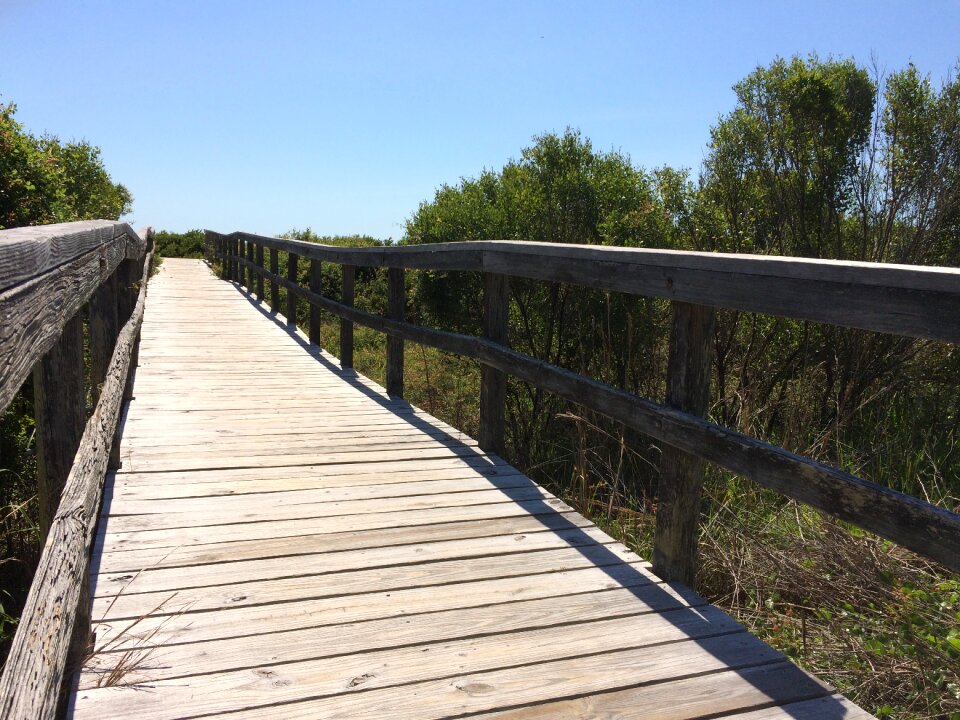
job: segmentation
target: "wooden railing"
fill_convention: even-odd
[[[149,231],[141,238],[124,222],[90,221],[0,231],[0,412],[6,409],[32,372],[37,440],[40,529],[46,543],[0,681],[0,718],[52,718],[56,713],[72,669],[90,645],[89,555],[107,469],[118,464],[118,426],[123,400],[129,399],[151,259]],[[85,378],[83,307],[88,307],[89,389]],[[96,406],[88,420],[86,413],[88,388]]]
[[[692,584],[695,575],[700,499],[704,462],[712,462],[784,495],[899,544],[960,572],[960,515],[704,419],[709,399],[714,308],[726,308],[960,344],[960,269],[525,242],[492,241],[385,247],[335,247],[241,233],[224,234],[206,231],[210,259],[219,260],[223,279],[244,284],[263,301],[265,279],[271,283],[271,310],[279,311],[279,287],[287,289],[287,321],[295,318],[297,297],[310,304],[309,340],[320,344],[320,309],[340,316],[340,358],[342,367],[352,367],[354,322],[388,334],[386,384],[389,394],[403,395],[403,342],[408,340],[478,360],[482,366],[479,446],[486,451],[503,452],[506,375],[514,376],[656,439],[664,443],[653,562],[655,571],[663,578]],[[673,318],[665,405],[646,399],[510,349],[507,336],[508,277],[568,283],[598,289],[673,300]],[[404,320],[405,269],[484,272],[485,337],[474,337],[411,324]],[[355,267],[387,267],[389,301],[386,317],[353,308]],[[344,270],[341,302],[320,294],[321,262],[338,263]],[[299,260],[310,262],[310,288],[296,282]],[[287,277],[279,276],[278,252],[288,252]],[[270,267],[264,267],[264,248],[270,251]]]

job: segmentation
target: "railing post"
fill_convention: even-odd
[[[481,369],[480,411],[479,445],[482,450],[504,455],[505,433],[504,417],[507,379],[503,372],[482,364]],[[484,312],[485,338],[503,345],[508,345],[508,326],[509,282],[507,276],[491,273],[484,273]]]
[[[293,292],[288,289],[286,315],[288,326],[296,327],[297,317],[297,306],[298,296]],[[287,262],[287,280],[295,284],[298,282],[298,256],[293,253],[288,253]]]
[[[386,341],[386,388],[389,395],[403,398],[404,384],[404,339],[388,334]],[[395,320],[404,321],[406,295],[405,290],[405,269],[391,266],[388,270],[388,317]]]
[[[248,262],[247,266],[247,281],[246,285],[248,292],[252,294],[254,292],[255,284],[255,275],[254,268],[255,256],[254,241],[246,240],[246,258]]]
[[[341,318],[340,323],[340,363],[342,369],[353,368],[353,354],[354,344],[353,340],[354,326],[352,321]],[[355,265],[342,265],[342,286],[341,301],[344,305],[353,306],[355,299]]]
[[[101,388],[105,380],[119,331],[118,316],[118,287],[116,270],[99,287],[91,297],[89,304],[89,315],[90,379],[92,400],[95,407],[99,400]]]
[[[693,587],[696,577],[700,506],[705,460],[664,444],[661,456],[661,472],[653,554],[653,571],[666,581],[677,581]],[[714,308],[679,302],[673,302],[673,325],[669,352],[666,401],[668,405],[694,415],[705,416],[709,405],[711,371],[715,317]]]
[[[229,278],[231,281],[239,284],[240,280],[239,275],[239,266],[237,260],[237,256],[239,252],[239,241],[235,238],[229,239],[229,251],[231,256],[230,261],[230,267]]]
[[[136,284],[139,279],[137,271],[138,262],[134,260],[123,260],[116,269],[118,331],[125,325],[131,316],[136,302]],[[121,403],[121,419],[118,423],[115,433],[108,468],[117,470],[121,465],[120,449],[123,411]],[[130,367],[123,395],[123,402],[129,401],[132,397],[133,381],[138,361],[137,347],[134,346],[131,357]]]
[[[70,471],[83,433],[86,420],[86,400],[84,380],[83,325],[81,313],[77,312],[65,325],[61,336],[56,343],[36,365],[33,370],[34,400],[38,465],[37,490],[39,509],[40,545],[42,547],[57,509],[63,488]]]
[[[222,236],[218,236],[217,244],[218,254],[221,264],[221,272],[220,276],[222,280],[228,280],[230,276],[229,271],[229,266],[227,257],[228,250],[226,241]]]
[[[264,263],[264,249],[262,244],[258,242],[255,246],[256,280],[256,293],[258,302],[262,302],[265,296],[264,289],[264,277],[263,273]]]
[[[310,308],[309,331],[309,338],[310,342],[319,346],[321,343],[321,315],[319,307],[311,303]],[[309,287],[311,291],[317,294],[321,294],[321,285],[322,271],[321,260],[310,259],[310,270]]]
[[[276,277],[279,273],[279,251],[275,248],[270,248],[269,252],[270,264],[270,271],[272,275],[270,283],[271,288],[270,305],[271,312],[275,313],[279,311],[279,307],[280,303],[279,294],[280,287]]]

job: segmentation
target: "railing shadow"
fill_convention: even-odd
[[[735,637],[727,629],[689,634],[685,628],[697,621],[710,623],[697,609],[683,604],[676,596],[689,600],[697,597],[692,591],[678,584],[668,585],[677,596],[651,581],[651,575],[641,572],[608,547],[601,545],[582,528],[568,520],[544,498],[531,496],[530,490],[536,487],[531,480],[528,485],[497,483],[497,474],[516,471],[505,460],[481,451],[444,432],[416,412],[412,405],[403,399],[388,396],[367,384],[367,380],[353,369],[345,370],[328,358],[318,346],[311,343],[277,311],[272,311],[241,285],[231,282],[255,310],[284,331],[288,337],[313,358],[327,371],[337,376],[359,393],[416,429],[430,433],[431,438],[456,451],[458,456],[488,478],[492,487],[523,508],[571,548],[580,552],[591,565],[605,573],[617,586],[628,591],[656,610],[660,618],[671,623],[692,642],[711,655],[721,664],[769,698],[769,702],[756,705],[756,709],[777,705],[781,702],[801,704],[809,700],[816,700],[815,704],[792,709],[786,705],[779,707],[784,714],[797,720],[838,720],[847,716],[848,710],[783,655],[774,659],[767,656],[751,661],[740,644],[717,641],[724,636]],[[766,647],[759,639],[750,635],[757,653]],[[780,700],[786,687],[790,689],[789,700]],[[719,711],[709,717],[721,717],[729,712]],[[701,672],[691,668],[693,675]]]

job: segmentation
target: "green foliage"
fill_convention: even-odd
[[[203,230],[195,229],[180,233],[165,231],[155,232],[154,237],[155,248],[160,257],[177,257],[202,259],[205,255],[205,238]]]
[[[52,136],[34,137],[12,118],[17,106],[0,104],[0,228],[100,218],[117,220],[131,209],[132,197],[126,187],[112,181],[104,168],[99,149],[85,141],[64,143]]]

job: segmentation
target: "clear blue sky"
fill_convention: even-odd
[[[710,126],[733,106],[732,84],[778,55],[808,54],[851,56],[865,65],[873,53],[889,71],[912,62],[939,81],[960,57],[960,2],[756,2],[752,3],[590,2],[247,2],[243,0],[83,0],[0,0],[0,99],[19,105],[17,118],[31,130],[101,145],[109,172],[134,192],[134,222],[174,230],[202,227],[271,233],[308,226],[323,234],[363,233],[399,239],[405,219],[440,186],[514,159],[536,134],[577,126],[600,149],[621,149],[641,166],[700,166]]]

